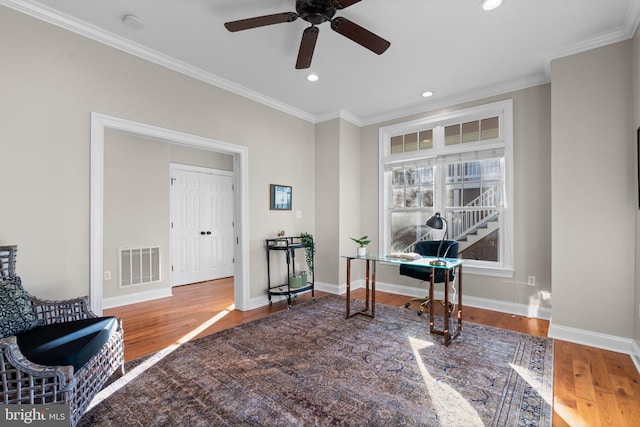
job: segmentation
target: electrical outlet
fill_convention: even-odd
[[[104,280],[111,280],[111,271],[105,271],[104,274]]]
[[[528,280],[527,285],[530,286],[535,286],[535,276],[528,276]]]

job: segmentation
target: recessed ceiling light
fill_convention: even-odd
[[[481,2],[481,6],[485,11],[489,11],[497,8],[502,4],[502,0],[482,0]]]
[[[122,18],[122,23],[123,21],[124,25],[131,29],[140,30],[144,29],[144,23],[141,18],[138,17],[134,15],[124,15]]]
[[[306,77],[308,81],[313,82],[317,81],[319,80],[319,76],[315,74],[310,74]]]
[[[428,98],[429,97],[433,96],[434,94],[434,92],[430,91],[426,91],[422,93],[422,97]]]

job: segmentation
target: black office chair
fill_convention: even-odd
[[[401,264],[399,270],[399,274],[425,281],[430,283],[432,271],[435,270],[434,283],[445,283],[445,272],[449,271],[449,282],[454,284],[455,276],[455,269],[448,270],[440,269],[434,269],[424,266],[408,264]],[[431,257],[452,258],[458,258],[458,242],[454,240],[443,240],[439,255],[437,250],[440,246],[440,240],[436,241],[421,241],[416,244],[414,251],[423,256]],[[422,315],[425,309],[431,302],[428,296],[421,298],[414,298],[410,301],[422,301],[418,315]],[[448,309],[450,315],[454,307],[452,303]],[[407,302],[404,307],[409,308],[411,302]],[[444,305],[444,301],[436,301]]]

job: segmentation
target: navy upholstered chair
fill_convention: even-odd
[[[424,266],[408,264],[401,264],[399,271],[400,274],[430,283],[432,271],[435,271],[434,283],[445,283],[445,275],[448,271],[449,275],[449,282],[452,283],[455,279],[455,269],[447,270],[443,269],[434,269]],[[440,249],[440,254],[438,251],[441,241],[435,240],[433,241],[421,241],[416,244],[414,251],[422,256],[448,258],[458,258],[458,242],[454,240],[444,240]],[[418,315],[422,315],[425,308],[430,303],[429,296],[422,298],[413,298],[412,301],[422,301]],[[410,302],[404,304],[408,309]]]

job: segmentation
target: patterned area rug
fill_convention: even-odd
[[[148,358],[127,363],[127,375],[113,382],[103,393],[107,397],[85,414],[79,425],[88,426],[242,426],[317,426],[332,425],[367,426],[551,426],[551,413],[553,340],[464,322],[462,335],[445,348],[441,336],[428,334],[428,316],[418,317],[414,311],[377,304],[375,320],[359,316],[345,320],[345,301],[342,297],[328,296],[191,342]]]

